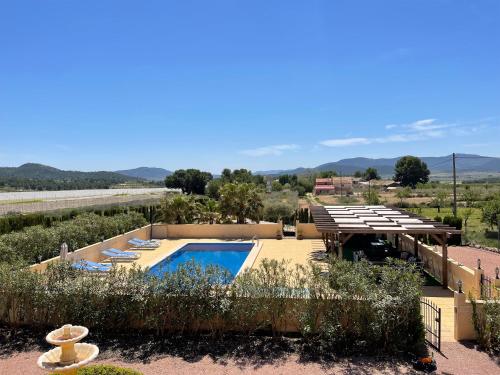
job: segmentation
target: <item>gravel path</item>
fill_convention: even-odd
[[[136,369],[147,375],[174,374],[179,375],[216,374],[239,374],[282,375],[357,374],[416,374],[409,364],[400,363],[380,362],[362,357],[356,358],[343,359],[336,362],[302,362],[298,356],[293,354],[277,360],[250,361],[229,359],[216,359],[208,355],[194,359],[187,359],[171,356],[160,356],[143,361],[131,361],[114,358],[108,354],[95,363],[103,363]],[[463,345],[459,343],[443,343],[443,349],[444,355],[434,354],[438,365],[438,374],[475,375],[498,375],[500,371],[500,365],[485,353],[477,351],[473,345]],[[36,367],[36,361],[41,352],[37,351],[28,351],[14,354],[8,357],[0,357],[0,374],[11,375],[20,374],[41,375],[45,373]]]
[[[205,356],[194,361],[185,360],[181,358],[168,356],[154,359],[147,363],[139,362],[131,362],[113,359],[102,360],[95,362],[109,364],[136,369],[146,375],[174,374],[179,375],[218,374],[226,374],[231,375],[235,374],[286,375],[300,374],[304,375],[335,374],[413,374],[411,367],[404,365],[369,361],[364,359],[344,360],[334,364],[308,363],[302,363],[293,355],[285,359],[273,362],[262,361],[262,363],[248,363],[231,360],[215,360],[209,356]],[[36,361],[41,352],[28,352],[16,354],[7,359],[0,359],[0,374],[10,375],[19,374],[41,375],[46,373],[36,368]]]
[[[477,268],[477,258],[481,259],[481,265],[484,270],[486,275],[493,278],[495,277],[495,267],[500,267],[500,254],[498,253],[466,246],[450,246],[448,250],[448,256],[453,259],[463,264],[472,269]]]
[[[174,374],[179,375],[216,374],[270,374],[296,375],[337,374],[414,374],[411,364],[404,358],[394,358],[356,357],[336,358],[327,351],[322,351],[313,345],[305,345],[299,340],[289,338],[278,340],[263,336],[237,336],[231,335],[216,339],[206,336],[187,337],[173,336],[158,337],[146,334],[129,334],[112,337],[91,335],[86,338],[85,342],[96,343],[100,349],[97,363],[113,364],[138,370],[147,375]],[[41,375],[45,373],[36,367],[36,362],[41,353],[52,348],[44,339],[46,332],[42,330],[35,331],[24,328],[0,327],[0,375]],[[491,357],[475,348],[473,344],[451,343],[442,343],[443,354],[435,353],[439,374],[479,374],[483,375],[500,374],[500,359]]]

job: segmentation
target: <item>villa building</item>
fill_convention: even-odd
[[[313,190],[314,195],[320,195],[322,194],[327,195],[331,195],[335,194],[335,186],[333,185],[332,178],[317,178],[316,177],[315,186]]]

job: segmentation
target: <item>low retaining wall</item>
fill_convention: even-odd
[[[321,233],[317,231],[315,224],[311,223],[301,223],[297,222],[296,225],[296,235],[298,239],[319,239],[323,238]]]
[[[473,318],[473,305],[467,298],[467,294],[455,292],[454,295],[454,313],[455,317],[454,336],[455,340],[476,340],[478,335],[476,330],[475,330]],[[477,300],[475,301],[478,314],[482,314],[485,302],[484,300]]]
[[[256,236],[260,239],[275,239],[282,236],[282,223],[268,223],[266,224],[153,224],[153,238],[159,239],[174,238],[198,239],[201,238],[236,239],[247,238],[249,239]]]
[[[77,250],[68,254],[69,258],[73,261],[77,261],[83,259],[96,262],[104,260],[105,258],[100,251],[111,248],[126,249],[130,247],[128,240],[135,237],[146,240],[150,238],[150,234],[151,228],[149,224],[147,226],[113,237],[102,242],[96,243]],[[29,268],[34,271],[41,272],[46,270],[47,266],[51,263],[59,261],[59,256],[46,260],[41,263],[33,265]]]
[[[458,281],[461,280],[463,284],[462,289],[467,296],[470,292],[476,298],[480,298],[480,283],[482,271],[484,270],[472,269],[460,264],[456,261],[454,259],[448,258],[448,284],[447,286],[453,290],[457,290]],[[442,255],[431,246],[418,242],[418,257],[423,261],[425,270],[427,271],[437,279],[441,281],[442,269]],[[414,254],[414,238],[408,235],[400,235],[400,243],[399,245],[401,250]]]

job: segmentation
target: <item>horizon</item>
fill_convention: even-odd
[[[367,0],[355,2],[288,2],[285,8],[280,2],[256,1],[249,4],[221,0],[214,3],[194,2],[189,4],[155,1],[146,4],[116,0],[103,3],[36,2],[2,4],[0,78],[0,127],[2,138],[0,149],[0,166],[18,166],[31,161],[64,170],[113,171],[145,166],[174,170],[192,167],[218,174],[224,168],[244,168],[256,171],[308,168],[351,157],[392,158],[407,155],[432,157],[460,153],[500,156],[500,109],[500,50],[500,28],[494,16],[500,12],[500,3],[486,0],[473,3],[443,0],[409,3],[392,0],[382,7]]]
[[[263,172],[267,174],[274,173],[292,171],[296,169],[306,169],[304,170],[314,169],[325,164],[335,163],[347,160],[358,159],[379,160],[400,158],[406,156],[415,156],[422,159],[427,158],[443,158],[450,157],[453,155],[450,154],[446,155],[433,156],[411,155],[402,155],[392,158],[375,158],[357,157],[333,160],[329,162],[312,166],[299,166],[292,168],[280,168],[261,170],[254,170],[243,167],[238,167],[233,169],[246,169],[255,174],[258,174]],[[172,169],[167,167],[149,166],[142,165],[142,166],[133,167],[117,170],[92,170],[70,169],[61,169],[54,165],[49,165],[36,162],[27,162],[16,166],[4,166],[0,165],[0,168],[6,167],[9,168],[18,168],[24,165],[29,164],[41,165],[54,168],[65,171],[96,172],[115,172],[133,170],[142,168],[157,169],[163,169],[173,173],[178,169]],[[481,158],[499,158],[494,156],[474,154],[456,153],[459,161],[460,155],[469,157],[474,156]],[[217,171],[206,171],[215,176],[219,176],[225,167],[224,167]],[[436,166],[442,166],[442,162],[439,162],[435,165],[428,165],[429,169],[431,169]],[[201,169],[196,166],[189,166],[184,168],[178,168],[181,169]],[[468,173],[462,171],[459,164],[457,166],[457,173]],[[377,169],[376,165],[371,167]],[[363,167],[359,170],[362,171]]]

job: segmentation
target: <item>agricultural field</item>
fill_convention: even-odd
[[[148,189],[119,189],[87,190],[53,191],[29,192],[22,192],[0,193],[0,216],[12,213],[28,213],[54,211],[56,210],[100,206],[106,205],[137,204],[157,204],[167,189],[163,188],[150,188]]]
[[[462,230],[464,242],[470,242],[479,244],[490,247],[499,247],[496,230],[488,227],[485,223],[481,222],[482,212],[481,208],[471,208],[472,212],[467,222],[467,227],[464,222]],[[452,216],[452,209],[449,207],[441,208],[439,213],[437,208],[427,207],[419,207],[417,208],[409,208],[408,210],[428,218],[433,219],[439,215],[442,219],[445,216]],[[458,216],[463,218],[466,208],[458,206],[457,211]]]

